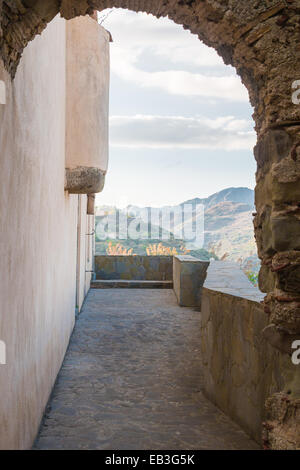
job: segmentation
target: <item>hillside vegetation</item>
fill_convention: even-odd
[[[212,257],[216,259],[228,259],[239,263],[244,270],[256,274],[259,266],[259,261],[256,254],[256,248],[252,221],[254,208],[254,191],[248,188],[228,188],[212,195],[207,198],[196,198],[183,202],[179,207],[190,204],[194,207],[199,204],[204,204],[204,245],[198,248],[197,244],[175,239],[172,232],[163,233],[166,239],[158,238],[152,239],[147,237],[153,227],[141,215],[147,208],[135,206],[130,206],[124,211],[128,220],[136,222],[140,219],[140,234],[139,239],[135,240],[129,238],[120,240],[109,237],[106,241],[101,241],[96,237],[96,253],[101,254],[135,254],[144,255],[151,253],[172,254],[181,254],[188,253],[206,260]],[[114,211],[115,208],[107,206],[97,207],[96,223],[101,222],[104,216]],[[174,227],[178,228],[182,224],[182,220],[174,217]],[[197,217],[203,217],[197,214],[193,216],[193,222],[197,222]]]

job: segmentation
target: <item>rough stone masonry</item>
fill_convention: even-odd
[[[264,333],[269,342],[285,354],[291,354],[290,346],[294,337],[300,334],[300,134],[300,105],[292,104],[292,83],[300,77],[300,0],[72,0],[0,0],[1,21],[0,38],[0,52],[8,71],[14,76],[23,51],[27,44],[36,34],[40,34],[52,18],[59,13],[66,19],[111,7],[122,7],[137,11],[145,11],[158,17],[167,16],[197,35],[204,43],[216,49],[226,63],[234,66],[248,90],[250,101],[253,107],[258,141],[254,152],[257,163],[256,207],[254,224],[259,256],[262,263],[259,282],[261,290],[267,294],[264,303],[265,312],[269,319],[269,324]],[[266,447],[279,448],[300,448],[300,368],[295,366],[295,374],[282,392],[271,397],[267,402],[268,420],[265,425],[264,441]]]

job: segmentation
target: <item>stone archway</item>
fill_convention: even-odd
[[[300,113],[300,105],[292,102],[293,84],[299,78],[300,62],[300,0],[91,0],[16,0],[8,2],[0,0],[1,21],[0,40],[0,53],[8,70],[13,77],[24,48],[35,35],[40,33],[58,12],[66,19],[111,7],[127,8],[136,11],[145,11],[158,17],[166,16],[198,35],[204,43],[216,49],[226,63],[234,66],[248,90],[250,101],[254,109],[254,117],[258,139],[254,152],[257,164],[256,207],[254,224],[259,256],[262,261],[260,276],[260,289],[267,294],[264,304],[265,313],[269,316],[269,325],[264,334],[271,344],[284,353],[290,353],[293,339],[300,336]],[[285,426],[284,417],[289,416],[289,427],[295,429],[295,434],[288,439],[298,441],[296,426],[300,408],[299,365],[289,386],[289,396],[283,392],[269,399],[267,405],[272,423],[265,426],[266,438],[275,449],[284,446]]]

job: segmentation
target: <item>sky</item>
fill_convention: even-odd
[[[113,205],[124,207],[129,204],[141,206],[158,206],[178,204],[195,197],[206,197],[227,187],[255,187],[255,162],[252,149],[256,141],[252,116],[253,110],[249,102],[248,93],[232,67],[226,66],[216,52],[202,43],[197,37],[167,18],[158,19],[151,15],[119,9],[100,12],[99,22],[111,33],[113,41],[110,45],[111,63],[110,106],[110,148],[109,165],[104,191],[97,196],[97,205]]]

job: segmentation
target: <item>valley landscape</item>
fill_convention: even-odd
[[[153,254],[161,255],[180,254],[189,254],[205,260],[213,258],[237,262],[255,283],[259,267],[259,260],[257,256],[252,222],[254,209],[254,191],[248,188],[227,188],[206,198],[195,198],[184,202],[178,206],[166,206],[159,209],[174,210],[173,226],[176,231],[183,222],[175,215],[180,213],[179,209],[187,205],[191,205],[196,208],[203,204],[204,210],[204,242],[198,246],[197,241],[192,242],[181,239],[175,238],[173,232],[160,229],[159,237],[151,238],[151,233],[156,232],[159,228],[151,226],[152,219],[146,217],[150,210],[158,210],[158,208],[131,206],[119,211],[122,216],[127,218],[129,222],[139,226],[140,231],[137,239],[126,238],[118,239],[118,218],[116,224],[117,234],[108,233],[105,240],[101,240],[98,235],[97,225],[103,223],[103,219],[116,211],[116,207],[106,206],[98,206],[96,212],[96,254],[148,255]],[[198,217],[203,217],[203,213],[195,211],[189,223],[196,223]]]

